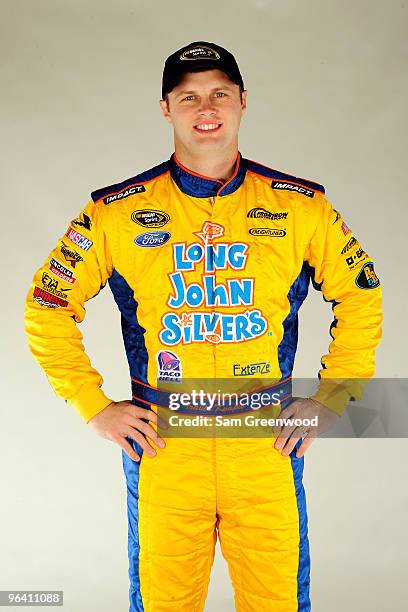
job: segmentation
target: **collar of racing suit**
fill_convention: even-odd
[[[234,172],[230,179],[224,183],[220,180],[216,180],[199,174],[188,169],[180,163],[174,152],[169,161],[169,167],[171,176],[181,191],[188,195],[196,197],[203,198],[214,196],[223,196],[231,194],[238,189],[244,180],[246,172],[247,166],[246,160],[242,158],[241,152],[238,152]]]

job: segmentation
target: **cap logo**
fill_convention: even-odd
[[[220,56],[217,52],[209,47],[204,46],[197,47],[191,48],[183,52],[180,56],[180,60],[185,60],[206,59],[219,60]]]

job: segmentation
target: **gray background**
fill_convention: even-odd
[[[405,267],[407,135],[407,4],[402,1],[265,0],[193,3],[176,0],[164,3],[129,0],[3,1],[1,34],[2,134],[2,199],[3,327],[1,428],[0,589],[63,589],[68,612],[127,611],[127,579],[125,491],[120,448],[94,435],[70,406],[55,396],[28,350],[23,330],[23,303],[31,278],[59,237],[88,200],[90,191],[136,174],[168,158],[173,149],[171,128],[161,115],[159,105],[162,65],[168,54],[190,41],[204,39],[224,45],[236,54],[248,92],[248,110],[241,126],[240,149],[245,156],[278,169],[324,183],[330,200],[373,258],[384,289],[384,337],[377,354],[377,376],[406,377],[406,271]],[[405,440],[318,440],[305,457],[312,559],[312,594],[315,612],[406,610],[405,584],[408,550],[405,526],[408,472]],[[108,288],[87,304],[87,318],[82,325],[87,351],[105,379],[105,391],[117,400],[129,397],[129,380],[119,327],[119,315]],[[312,288],[301,314],[296,376],[315,376],[328,345],[332,310]],[[217,550],[206,610],[234,610],[226,565]]]

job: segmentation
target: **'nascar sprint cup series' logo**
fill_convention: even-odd
[[[200,232],[195,233],[200,240],[189,244],[185,242],[173,244],[173,271],[169,276],[172,291],[166,303],[172,310],[165,313],[162,318],[162,328],[159,334],[161,343],[171,346],[199,342],[220,343],[249,341],[264,334],[267,328],[267,322],[259,309],[253,309],[255,278],[231,278],[222,283],[216,283],[216,270],[244,270],[246,266],[248,245],[242,242],[226,243],[213,241],[224,236],[224,227],[215,223],[205,222]],[[188,284],[188,273],[196,270],[198,265],[202,268],[201,281]],[[217,312],[216,307],[242,307],[242,312],[231,314],[224,312]],[[204,307],[212,310],[208,311],[199,310]]]

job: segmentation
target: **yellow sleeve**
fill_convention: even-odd
[[[382,292],[380,282],[375,273],[373,260],[362,248],[359,242],[345,223],[340,214],[322,195],[316,230],[310,242],[306,258],[310,266],[314,287],[322,291],[325,301],[331,302],[334,315],[334,320],[330,327],[330,334],[333,339],[329,346],[329,352],[321,358],[322,368],[319,372],[319,388],[313,398],[322,403],[340,415],[344,412],[347,402],[351,399],[361,399],[366,380],[375,374],[375,350],[381,339],[382,311]]]
[[[101,376],[92,366],[83,346],[82,335],[76,324],[84,320],[85,312],[85,302],[95,296],[106,283],[112,272],[112,263],[105,236],[100,220],[99,207],[91,199],[77,218],[71,221],[66,233],[59,241],[42,266],[35,274],[26,299],[25,312],[25,324],[30,350],[44,371],[55,393],[71,403],[86,422],[112,402],[101,390],[103,380]]]

